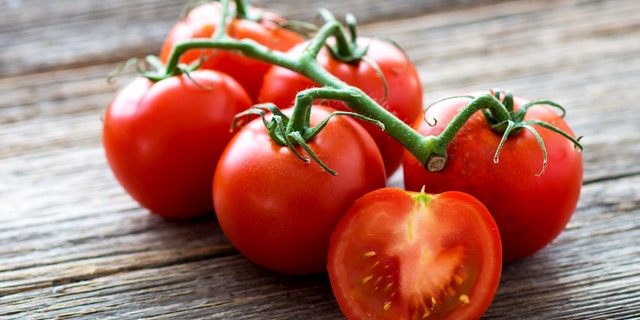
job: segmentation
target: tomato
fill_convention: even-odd
[[[362,90],[382,106],[407,124],[411,124],[422,111],[422,88],[418,73],[414,65],[408,58],[405,53],[392,44],[383,40],[361,37],[357,39],[359,45],[369,47],[365,56],[376,64],[382,73],[386,82],[387,90],[385,98],[385,85],[378,72],[371,64],[364,59],[352,64],[334,59],[325,47],[320,51],[317,58],[319,64],[329,72],[348,84]],[[311,80],[297,73],[281,67],[274,66],[265,74],[263,86],[258,97],[258,102],[272,102],[282,109],[291,106],[297,93],[305,89],[319,86]],[[400,166],[404,149],[401,144],[396,141],[374,124],[360,121],[375,140],[383,156],[386,170],[389,175],[395,172]],[[305,42],[294,47],[287,53],[294,56],[299,56],[309,43]],[[328,103],[331,107],[342,110],[349,110],[343,103]]]
[[[420,190],[424,185],[427,192],[438,193],[450,190],[457,190],[471,194],[485,204],[496,220],[501,234],[505,262],[512,262],[531,255],[545,247],[560,234],[570,219],[576,207],[582,184],[583,165],[581,154],[574,149],[574,143],[557,133],[541,127],[535,127],[544,142],[548,156],[548,163],[544,173],[540,175],[544,159],[541,147],[533,134],[526,129],[508,138],[500,153],[497,164],[493,159],[502,135],[491,130],[486,119],[481,112],[476,112],[453,139],[447,150],[449,158],[443,172],[429,173],[407,152],[403,162],[405,187],[409,190]],[[469,103],[469,99],[460,98],[443,101],[432,106],[426,113],[425,119],[437,119],[437,124],[431,128],[420,116],[413,127],[424,135],[438,135],[459,111]],[[524,120],[538,119],[553,125],[573,136],[573,133],[561,116],[546,105],[537,105],[529,108]],[[516,111],[529,101],[515,96],[514,107]]]
[[[103,143],[108,162],[116,178],[125,190],[144,207],[155,213],[168,218],[186,218],[201,215],[212,211],[211,183],[218,158],[232,135],[229,129],[234,115],[249,108],[252,102],[242,87],[229,76],[215,71],[204,70],[191,72],[190,79],[185,75],[175,76],[154,83],[145,78],[137,78],[119,91],[104,114]]]
[[[207,49],[188,51],[180,57],[180,63],[190,63],[201,59],[204,55],[206,59],[200,68],[217,70],[229,74],[243,86],[251,98],[255,101],[262,83],[263,74],[269,69],[270,65],[264,62],[246,57],[238,53],[228,51]],[[273,13],[252,8],[252,14],[262,14],[262,19],[258,22],[247,19],[234,19],[227,27],[227,35],[237,39],[251,39],[276,51],[286,51],[298,43],[302,42],[304,38],[297,33],[283,28],[278,25],[286,22],[283,18]],[[222,7],[219,2],[201,4],[191,10],[185,18],[177,22],[168,33],[162,46],[159,57],[165,64],[169,59],[171,51],[178,42],[196,38],[211,38],[220,22]]]
[[[339,306],[348,319],[478,319],[487,309],[491,303],[498,287],[501,273],[501,245],[497,226],[485,206],[472,196],[459,192],[446,192],[438,195],[405,191],[397,188],[384,188],[372,192],[358,199],[339,223],[331,238],[328,256],[328,272],[332,288]]]
[[[353,119],[343,116],[332,118],[319,134],[308,141],[308,145],[327,166],[337,172],[336,177],[322,169],[317,163],[300,161],[287,147],[273,142],[269,136],[261,119],[254,120],[240,130],[232,140],[221,157],[214,177],[213,192],[215,211],[221,228],[232,244],[250,260],[267,269],[288,274],[308,274],[325,272],[329,238],[339,220],[356,199],[368,192],[385,186],[386,177],[381,156],[370,135]],[[329,115],[332,110],[319,106],[314,106],[311,113],[311,125],[314,126]],[[298,145],[300,154],[307,154]]]

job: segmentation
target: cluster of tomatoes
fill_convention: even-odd
[[[270,270],[292,274],[328,272],[337,301],[348,318],[412,319],[416,318],[457,319],[478,318],[488,309],[498,287],[502,264],[524,258],[543,248],[562,231],[575,209],[582,182],[582,160],[571,141],[547,129],[518,131],[505,140],[491,128],[483,112],[477,112],[460,130],[449,146],[446,169],[433,174],[377,126],[345,116],[333,117],[306,145],[338,175],[332,175],[315,163],[300,161],[289,147],[274,142],[262,119],[255,119],[235,131],[230,129],[236,117],[256,103],[273,103],[289,117],[297,92],[319,85],[296,72],[224,50],[203,49],[186,51],[179,60],[186,64],[202,60],[199,69],[154,81],[141,76],[120,89],[104,114],[103,141],[109,165],[120,184],[142,207],[169,219],[190,218],[213,212],[226,236],[246,258]],[[325,48],[318,53],[317,62],[339,79],[361,89],[399,119],[424,135],[438,135],[469,100],[449,99],[424,110],[422,86],[414,65],[396,45],[375,38],[359,38],[357,43],[368,47],[365,60],[342,62]],[[284,19],[267,11],[251,8],[252,16],[261,16],[259,20],[237,17],[227,22],[227,35],[237,39],[250,39],[272,50],[300,56],[310,42],[299,34],[283,28]],[[221,3],[215,2],[196,6],[170,30],[158,58],[166,64],[176,43],[189,39],[210,37],[221,24]],[[530,107],[525,118],[547,123],[572,134],[560,115],[543,105]],[[347,110],[345,104],[336,101],[312,106],[308,125],[316,126],[336,110]],[[406,190],[386,187],[387,178],[402,166]],[[515,111],[528,102],[516,97],[513,102]],[[548,163],[540,175],[543,157]],[[493,161],[500,144],[499,161]],[[298,146],[300,155],[307,152]]]

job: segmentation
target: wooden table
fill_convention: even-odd
[[[166,221],[139,207],[118,185],[106,164],[101,144],[101,115],[117,88],[106,82],[107,74],[127,58],[156,53],[165,35],[183,7],[183,1],[7,0],[0,2],[0,258],[0,317],[4,319],[133,318],[215,319],[342,319],[325,275],[292,277],[274,274],[254,266],[235,251],[222,234],[213,216],[182,222]],[[579,205],[568,227],[553,244],[530,258],[505,266],[500,289],[485,319],[640,319],[640,84],[640,1],[631,0],[605,1],[469,1],[297,0],[296,4],[283,0],[267,4],[291,19],[311,19],[318,7],[327,7],[339,16],[352,11],[360,19],[360,34],[388,36],[401,44],[418,66],[423,80],[426,102],[466,90],[502,87],[524,97],[552,99],[567,107],[567,120],[577,134],[584,136],[585,181]],[[389,183],[401,186],[398,175]],[[268,1],[253,1],[259,6]]]

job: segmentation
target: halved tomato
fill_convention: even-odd
[[[359,199],[345,215],[332,235],[328,258],[328,271],[333,291],[341,309],[348,319],[479,319],[488,308],[498,288],[501,272],[502,261],[501,244],[498,229],[491,215],[483,204],[468,194],[457,192],[447,192],[437,195],[412,192],[394,188],[383,188],[367,194]]]

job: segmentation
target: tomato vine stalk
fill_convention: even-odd
[[[365,58],[366,48],[359,48],[356,43],[355,19],[348,15],[349,35],[345,30],[343,25],[328,11],[322,9],[321,14],[325,22],[317,31],[300,57],[294,57],[268,48],[250,39],[235,39],[226,34],[226,23],[222,23],[211,38],[189,40],[176,44],[165,67],[156,67],[156,71],[143,72],[143,75],[154,82],[194,68],[187,68],[179,63],[180,56],[191,49],[213,49],[237,51],[248,57],[259,60],[297,72],[316,82],[321,87],[304,90],[297,94],[291,119],[286,118],[283,113],[278,113],[275,122],[270,124],[264,120],[264,110],[273,112],[278,109],[273,105],[260,105],[248,113],[261,114],[274,141],[287,146],[301,159],[310,161],[294,150],[294,145],[299,145],[320,165],[330,173],[336,174],[324,165],[304,143],[320,131],[309,128],[308,121],[309,114],[308,110],[315,100],[339,100],[343,102],[360,117],[377,124],[389,135],[400,143],[430,172],[438,172],[444,169],[447,159],[447,147],[461,127],[478,111],[483,111],[488,120],[494,121],[492,129],[503,134],[503,141],[523,127],[537,135],[531,125],[539,125],[554,130],[553,126],[543,123],[523,123],[524,111],[516,113],[509,109],[510,93],[505,93],[506,99],[501,100],[499,94],[491,93],[473,97],[471,101],[438,136],[424,136],[386,110],[359,88],[347,84],[324,69],[316,60],[321,49],[326,45],[336,58],[349,63],[356,63]],[[255,19],[254,15],[249,15],[249,5],[242,0],[235,0],[236,10],[229,10],[229,0],[220,0],[223,7],[221,22],[230,19]],[[558,129],[556,131],[572,141],[580,149],[579,139],[575,139]],[[332,36],[336,47],[331,47],[327,42]],[[546,155],[543,142],[539,141],[545,157],[546,166]],[[545,104],[558,105],[545,101],[535,104]]]

